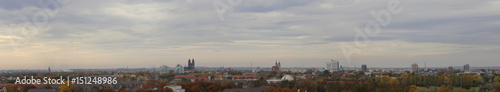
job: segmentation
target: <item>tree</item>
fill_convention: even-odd
[[[444,76],[443,80],[444,84],[448,85],[452,85],[452,82],[449,77],[445,76]]]
[[[192,86],[190,89],[191,92],[201,92],[200,88],[197,86]]]
[[[251,82],[250,81],[247,85],[248,88],[254,88],[256,86]]]
[[[494,82],[500,82],[500,76],[496,76],[495,75]]]
[[[357,73],[358,76],[365,75],[365,72],[363,71],[361,71]]]
[[[410,87],[410,91],[408,92],[417,92],[418,88],[416,85],[411,85]]]
[[[292,90],[287,87],[283,88],[282,87],[281,92],[292,92]]]
[[[169,88],[170,87],[166,87],[164,88],[165,92],[174,92],[173,89]]]
[[[324,76],[329,76],[330,75],[330,71],[329,70],[325,70],[323,73]]]
[[[474,75],[473,78],[474,76],[474,85],[479,85],[484,84],[484,80],[483,77],[482,77],[478,75]]]
[[[397,78],[393,78],[389,81],[390,85],[395,86],[399,85],[399,80],[398,82]]]
[[[451,92],[451,90],[450,89],[445,87],[441,87],[441,88],[436,91],[439,92]]]
[[[60,84],[62,85],[58,88],[60,88],[59,92],[72,92],[71,88],[72,84],[68,81],[64,81],[64,84]],[[68,85],[69,83],[69,87]]]
[[[453,91],[456,92],[468,92],[470,91],[464,88],[460,88]]]
[[[292,90],[292,92],[297,92],[298,90],[298,88],[297,87],[293,87]]]
[[[495,84],[494,82],[494,90],[493,88],[492,92],[500,92],[500,82],[496,82]]]
[[[106,88],[102,91],[107,92],[115,92],[113,91],[115,90]]]

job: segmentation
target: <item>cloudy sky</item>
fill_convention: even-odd
[[[109,68],[136,67],[153,67],[161,65],[175,66],[176,64],[187,65],[188,58],[195,58],[197,66],[221,67],[248,67],[252,61],[253,66],[270,67],[279,59],[284,67],[304,66],[309,67],[322,67],[331,59],[338,59],[342,65],[352,67],[366,64],[370,67],[408,67],[413,63],[417,63],[422,66],[426,62],[427,66],[434,67],[460,66],[467,64],[474,66],[500,66],[500,0],[400,0],[400,7],[404,9],[399,14],[392,14],[390,24],[381,28],[379,36],[369,37],[370,41],[364,48],[360,48],[361,52],[353,54],[349,63],[339,47],[340,43],[354,44],[356,35],[354,28],[362,28],[367,22],[376,20],[369,11],[387,10],[389,0],[244,0],[240,3],[222,1],[216,5],[225,5],[233,9],[226,8],[226,13],[217,13],[213,3],[218,0],[70,0],[66,3],[61,3],[59,8],[49,8],[58,11],[52,16],[46,17],[47,24],[36,25],[27,30],[22,30],[24,24],[33,25],[33,19],[45,19],[37,15],[48,15],[44,11],[44,3],[38,3],[34,0],[0,0],[0,69],[43,69],[50,67],[62,69],[67,68]]]

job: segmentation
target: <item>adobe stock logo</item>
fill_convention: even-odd
[[[345,7],[355,5],[359,3],[361,1],[359,0],[322,0],[321,5],[323,7],[333,8],[334,7]]]
[[[68,3],[71,0],[37,0],[37,5],[43,10],[40,10],[35,13],[31,16],[26,17],[22,17],[22,22],[18,24],[10,24],[7,28],[3,29],[8,35],[10,39],[10,42],[15,52],[17,52],[20,45],[26,43],[31,39],[35,37],[41,33],[39,29],[46,28],[49,21],[49,18],[51,18],[55,16],[63,5]],[[28,20],[31,19],[32,21]]]
[[[218,16],[220,20],[220,21],[224,21],[224,14],[228,12],[230,12],[234,10],[234,6],[235,7],[241,4],[243,0],[221,0],[223,1],[219,0],[214,0],[213,5]],[[222,2],[225,1],[227,2]]]
[[[370,13],[375,20],[370,21],[365,23],[364,25],[364,29],[363,30],[359,28],[353,28],[356,33],[354,37],[354,45],[341,42],[339,46],[347,62],[351,62],[351,55],[353,54],[357,54],[361,53],[361,49],[366,47],[370,44],[371,40],[371,38],[375,37],[379,35],[381,31],[381,27],[384,27],[390,24],[392,20],[392,15],[401,13],[404,8],[404,7],[400,6],[400,1],[398,0],[390,0],[387,4],[387,9],[380,10],[376,12],[372,10]]]

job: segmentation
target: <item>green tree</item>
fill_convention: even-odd
[[[323,73],[324,76],[329,76],[330,75],[330,71],[329,70],[325,70]]]
[[[495,75],[494,82],[500,82],[500,76],[496,76]]]

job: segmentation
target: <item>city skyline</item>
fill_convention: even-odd
[[[272,1],[260,0],[244,1],[239,4],[232,5],[233,10],[224,12],[222,17],[216,11],[213,0],[200,1],[190,0],[127,0],[123,1],[115,0],[84,0],[71,0],[55,8],[58,12],[46,17],[47,24],[43,26],[37,26],[37,30],[32,33],[20,31],[24,17],[33,22],[34,15],[46,13],[39,3],[26,0],[2,0],[0,5],[0,58],[3,62],[0,70],[17,69],[45,69],[49,66],[53,69],[86,68],[94,69],[107,68],[140,67],[167,65],[174,68],[176,64],[187,65],[186,60],[196,58],[196,66],[218,67],[222,66],[231,67],[270,67],[274,65],[274,61],[279,60],[283,67],[325,67],[325,63],[333,59],[340,61],[340,65],[360,68],[364,64],[370,67],[407,67],[416,62],[421,68],[425,62],[427,67],[463,66],[469,63],[471,67],[494,66],[500,66],[500,46],[500,16],[500,1],[444,0],[440,1],[422,0],[398,0],[403,9],[400,13],[391,15],[389,25],[381,27],[379,36],[371,37],[369,43],[357,54],[350,56],[350,61],[346,60],[345,55],[339,45],[343,43],[353,44],[357,37],[354,28],[362,28],[366,22],[378,20],[372,16],[371,11],[376,11],[387,9],[387,3],[391,0],[377,1],[360,0],[356,2],[339,3],[334,0],[302,1],[290,1],[284,0]]]

